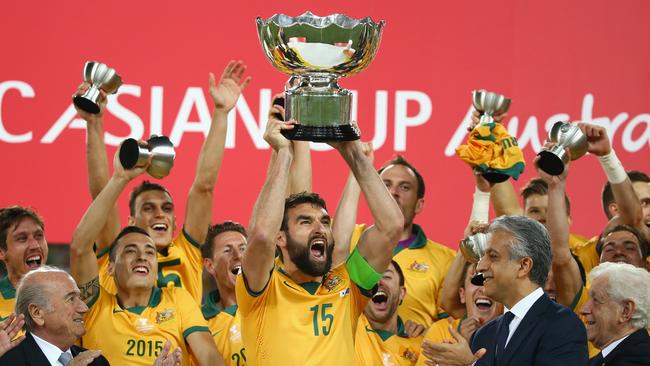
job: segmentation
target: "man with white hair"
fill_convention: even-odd
[[[589,300],[582,306],[580,313],[584,317],[589,341],[603,351],[590,360],[589,366],[614,365],[621,366],[650,365],[650,337],[647,330],[650,320],[650,274],[645,269],[624,263],[616,263],[606,262],[596,267],[588,274],[591,285],[589,292]]]

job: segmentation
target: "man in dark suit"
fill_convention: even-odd
[[[85,332],[83,320],[83,315],[88,309],[84,302],[79,297],[80,291],[69,274],[59,269],[52,267],[43,267],[25,274],[18,287],[16,297],[16,313],[24,315],[26,332],[25,339],[18,345],[0,358],[0,365],[60,366],[87,365],[109,365],[108,361],[95,350],[87,350],[73,345]]]
[[[587,329],[588,339],[597,347],[601,349],[600,353],[590,360],[589,366],[633,366],[650,365],[650,337],[647,330],[650,320],[650,275],[645,269],[622,263],[608,263],[601,264],[593,269],[589,275],[591,286],[589,293],[589,299],[579,311],[584,318]]]
[[[543,225],[536,221],[522,216],[501,216],[488,227],[489,238],[484,255],[477,265],[477,271],[483,274],[485,295],[503,304],[507,308],[504,314],[476,331],[471,340],[471,346],[451,328],[457,344],[429,344],[430,364],[435,365],[517,366],[522,365],[586,366],[588,361],[586,328],[576,315],[566,307],[552,302],[542,289],[546,281],[551,264],[551,252],[549,235]]]

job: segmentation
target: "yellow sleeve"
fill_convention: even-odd
[[[265,287],[259,292],[254,292],[249,289],[245,281],[244,274],[238,275],[236,279],[236,283],[235,287],[237,300],[237,304],[242,316],[246,316],[252,312],[257,310],[264,305],[269,292],[268,290],[274,281],[277,275],[276,272],[276,266],[271,271],[269,279]]]
[[[176,307],[179,311],[180,317],[181,330],[184,338],[195,332],[209,332],[207,321],[203,317],[199,306],[192,297],[185,289],[170,286],[165,289],[171,292],[170,294],[174,300]]]
[[[184,251],[188,263],[192,269],[202,274],[203,267],[202,262],[202,257],[200,249],[201,244],[194,240],[183,228],[181,231],[173,241],[174,244]],[[199,274],[199,278],[201,277]]]

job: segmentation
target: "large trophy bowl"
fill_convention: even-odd
[[[588,142],[586,137],[577,124],[573,124],[566,122],[556,122],[549,132],[548,141],[555,143],[550,149],[541,151],[538,155],[539,156],[538,165],[544,172],[555,176],[560,175],[564,172],[566,164],[571,160],[576,160],[585,155],[588,149]],[[568,147],[570,155],[565,152]]]
[[[481,114],[480,123],[490,123],[494,122],[493,116],[505,113],[509,108],[512,100],[500,94],[481,89],[481,90],[472,91],[473,103],[474,108]]]
[[[292,119],[298,123],[292,130],[282,131],[288,139],[323,142],[328,141],[346,141],[360,139],[359,131],[351,122],[352,92],[338,86],[338,78],[358,73],[370,64],[376,53],[380,42],[384,21],[376,23],[369,17],[361,19],[354,19],[342,14],[335,14],[323,17],[307,12],[294,18],[284,14],[277,14],[267,19],[257,18],[258,33],[263,50],[271,64],[279,70],[291,76],[285,87],[285,121]]]
[[[82,110],[97,115],[100,111],[98,100],[100,96],[100,90],[102,90],[107,94],[114,94],[122,84],[122,80],[115,70],[109,67],[105,64],[94,61],[87,61],[84,67],[83,74],[83,80],[91,85],[87,92],[80,96],[73,97],[73,101],[76,106]]]

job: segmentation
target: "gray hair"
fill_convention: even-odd
[[[591,283],[597,278],[602,277],[606,277],[608,281],[605,290],[609,297],[615,301],[621,303],[628,300],[635,303],[635,310],[630,319],[630,325],[637,329],[646,329],[650,323],[650,274],[647,270],[625,263],[619,263],[605,262],[592,269],[589,275],[589,279]]]
[[[533,264],[529,276],[530,280],[542,287],[544,287],[548,277],[548,273],[551,267],[552,258],[549,234],[544,226],[537,221],[523,216],[501,216],[492,222],[489,228],[488,232],[493,233],[500,230],[510,233],[513,237],[509,250],[510,258],[516,260],[526,257],[531,257]]]
[[[54,266],[43,266],[29,272],[22,278],[17,287],[16,294],[15,314],[24,314],[25,322],[25,331],[31,331],[35,328],[35,324],[29,313],[29,307],[32,303],[44,309],[48,312],[52,311],[52,307],[48,298],[46,289],[48,285],[47,281],[43,281],[41,274],[47,275],[53,273],[64,273],[74,282],[71,276],[66,272]]]

